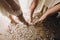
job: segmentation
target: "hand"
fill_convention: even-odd
[[[28,26],[29,26],[29,23],[25,22],[23,23]]]
[[[13,18],[12,22],[16,24],[19,24],[20,22],[21,21],[17,18],[13,19],[15,18]]]
[[[43,16],[39,19],[35,19],[33,22],[33,24],[42,23],[44,21],[45,17],[46,16]]]
[[[39,20],[37,20],[33,23],[36,24],[40,22],[42,21]]]
[[[30,19],[30,23],[34,22],[33,21],[32,16]]]
[[[30,6],[30,21],[31,23],[33,19],[32,18],[34,11],[38,4],[38,0],[33,0]]]
[[[18,19],[19,18],[13,15],[9,15],[9,17],[11,20],[11,22],[16,24],[20,23],[20,20]]]

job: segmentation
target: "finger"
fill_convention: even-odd
[[[33,24],[35,24],[40,21],[37,20],[36,21],[35,20]]]
[[[42,21],[46,19],[47,17],[48,16],[44,14],[44,15],[40,17],[39,21]]]

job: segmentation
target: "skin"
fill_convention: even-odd
[[[5,5],[6,3],[5,9],[6,7],[6,10],[10,13],[14,13],[16,11],[20,10],[20,6],[16,3],[18,2],[15,2],[15,0],[5,0],[3,1]],[[15,15],[9,15],[9,17],[12,21],[13,22],[16,24],[20,22],[21,21],[22,22],[26,25],[28,25],[28,24],[23,17],[23,15],[16,16],[19,18],[16,19],[15,20],[13,16]],[[21,12],[20,11],[20,13],[21,13]],[[22,21],[22,20],[23,20],[24,21]]]
[[[47,18],[47,17],[52,15],[56,13],[54,12],[56,12],[60,11],[60,3],[51,8],[47,10],[45,14],[41,16],[41,18],[34,23],[36,23],[40,21],[40,22]]]
[[[39,20],[38,20],[33,23],[36,23],[40,21],[41,21],[41,22],[49,16],[54,15],[52,14],[56,14],[54,13],[60,11],[60,3],[51,8],[47,10],[45,14],[41,16]],[[38,0],[33,0],[32,4],[31,2],[32,5],[30,6],[31,14],[30,15],[31,21],[32,23],[32,19],[33,13],[38,4]]]
[[[38,0],[33,0],[30,6],[30,21],[31,23],[33,19],[32,18],[34,11],[38,4]]]

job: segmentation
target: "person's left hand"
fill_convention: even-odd
[[[32,24],[33,18],[32,18],[35,8],[36,8],[38,4],[38,0],[33,0],[32,3],[31,2],[29,9],[30,7],[30,21]]]

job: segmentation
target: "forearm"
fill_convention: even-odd
[[[55,14],[55,12],[56,12],[60,11],[60,4],[59,4],[47,10],[47,12],[39,19],[42,20],[43,20],[49,16]]]
[[[33,13],[38,4],[38,0],[33,0],[32,4],[31,2],[30,11],[30,16],[32,20]]]
[[[30,6],[30,10],[34,10],[37,6],[38,2],[38,0],[33,0]]]
[[[56,12],[60,11],[60,4],[59,4],[55,6],[50,9],[49,8],[45,14],[47,16],[49,16],[55,14],[55,12]]]

